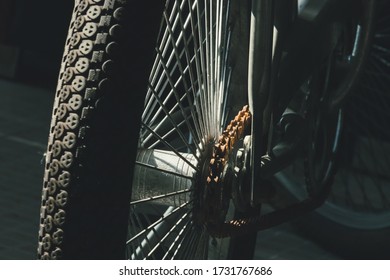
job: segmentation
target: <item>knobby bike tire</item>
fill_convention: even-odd
[[[143,103],[145,88],[158,26],[154,20],[160,18],[164,3],[160,1],[140,1],[132,2],[124,0],[76,0],[67,38],[55,97],[53,113],[46,156],[40,222],[38,257],[42,259],[123,259],[127,227],[128,203],[130,198],[132,170],[138,138],[134,132],[139,130],[139,121]]]

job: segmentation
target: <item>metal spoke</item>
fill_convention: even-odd
[[[166,80],[165,82],[162,89],[160,89],[160,84],[164,81],[163,76],[158,71],[162,70],[161,69],[159,58],[156,55],[154,71],[152,71],[152,75],[151,76],[157,77],[159,78],[156,85],[156,91],[163,92],[168,84]],[[168,56],[167,66],[172,67],[172,73],[173,73],[177,66],[177,60],[176,63],[172,65],[170,64],[175,61],[173,60],[174,56],[174,51],[172,51]],[[161,51],[162,49],[163,56],[166,56],[169,45],[167,42],[169,39],[168,37],[163,40],[159,48]],[[184,25],[181,26],[182,30],[183,31],[184,31],[189,24],[189,15],[187,15],[187,17],[184,22]],[[179,36],[177,40],[178,43],[180,43],[182,39],[182,34],[184,37],[184,32],[182,32]],[[173,24],[174,29],[177,25],[178,16],[177,15]],[[155,83],[156,78],[150,78],[151,84]],[[183,7],[185,2],[183,1],[182,5],[180,7],[180,11],[181,11]],[[185,51],[185,50],[183,50],[180,55],[181,59],[183,55]],[[170,35],[169,34],[166,28],[165,33],[166,35]],[[177,13],[180,15],[181,17],[181,13]],[[172,21],[170,16],[170,22]],[[164,48],[162,47],[161,46],[164,45]],[[143,112],[145,113],[143,114],[147,113],[149,112]],[[149,103],[147,107],[149,107]]]
[[[188,121],[187,116],[186,118],[187,114],[185,111],[183,106],[180,101],[181,99],[179,93],[177,92],[173,82],[169,74],[169,70],[168,70],[167,66],[163,60],[163,58],[162,53],[158,50],[156,50],[158,55],[160,58],[162,66],[163,66],[166,77],[168,80],[173,90],[173,92],[182,114],[186,121],[188,129],[193,134],[191,135],[195,135],[194,131],[193,131],[191,126]]]
[[[196,152],[194,149],[190,144],[172,116],[169,112],[168,110],[161,100],[157,93],[153,90],[152,89],[153,94],[160,106],[164,111],[166,115],[175,129],[179,135],[181,139],[186,146],[198,160],[199,162],[199,158],[196,156]]]
[[[155,60],[150,77],[149,79],[151,84],[155,83],[157,78],[156,91],[163,92],[165,91],[165,87],[167,86],[167,82],[165,81],[163,88],[164,89],[159,90],[160,87],[164,80],[163,75],[161,75],[159,71],[162,70],[162,67],[158,56],[156,56]],[[165,29],[163,38],[162,40],[159,48],[162,52],[164,56],[167,55],[168,47],[169,49],[169,44],[167,44],[170,35],[167,29]],[[172,51],[169,56],[167,64],[169,67],[170,65],[173,60],[174,55]],[[176,26],[178,22],[178,15],[176,15],[176,17],[174,21],[173,26]],[[172,21],[174,10],[173,10],[171,15],[169,19]],[[176,67],[175,64],[172,68],[173,68],[173,71]],[[184,0],[181,6],[181,8],[184,4]],[[149,91],[147,97],[149,97],[150,93]],[[145,111],[144,113],[149,113],[149,111]],[[149,108],[149,101],[148,103],[147,108]],[[182,38],[177,39],[180,41],[181,39]],[[144,118],[145,118],[144,114],[143,117]],[[175,5],[174,8],[175,10]]]
[[[200,87],[200,92],[203,97],[203,101],[201,98],[201,105],[200,103],[201,109],[202,107],[205,112],[206,118],[205,120],[206,124],[206,130],[208,134],[209,135],[205,135],[206,137],[210,137],[211,130],[210,127],[210,123],[209,106],[207,101],[210,100],[207,98],[208,92],[208,86],[207,88],[208,81],[206,73],[208,73],[206,64],[205,59],[205,52],[203,43],[205,39],[204,38],[202,30],[202,26],[199,24],[203,21],[201,21],[201,13],[199,5],[199,0],[196,4],[197,14],[196,13],[197,19],[197,21],[199,25],[198,30],[198,34],[197,34],[199,42],[200,60],[201,72],[203,76],[203,88]],[[204,16],[206,19],[207,15],[206,12],[205,12]],[[196,37],[196,34],[193,35]],[[191,19],[192,21],[192,16]]]
[[[202,78],[198,71],[197,62],[197,58],[198,50],[195,46],[195,43],[194,46],[194,53],[193,57],[190,57],[190,52],[191,54],[188,44],[188,40],[184,32],[182,32],[183,34],[183,39],[184,47],[186,58],[187,65],[189,65],[189,74],[191,83],[192,91],[194,95],[194,101],[196,101],[196,92],[197,94],[198,90],[196,90],[195,85],[197,85],[201,84],[201,78]],[[200,131],[200,136],[205,134],[204,121],[204,117],[201,117],[202,115],[199,107],[192,104],[190,105],[196,108],[191,111],[196,111],[196,115],[198,116],[199,127]],[[183,31],[185,28],[185,24],[182,17],[182,13],[180,11],[179,16],[180,24]],[[198,82],[195,81],[194,77],[195,75],[192,68],[193,63],[195,63],[196,71],[196,77]],[[191,24],[191,29],[193,35],[194,32],[193,27]],[[189,7],[189,9],[193,9],[193,7]],[[188,21],[190,16],[188,14]],[[195,116],[192,117],[195,118]]]
[[[178,245],[171,259],[175,259],[176,255],[180,252],[181,253],[183,252],[184,254],[190,250],[188,249],[198,235],[196,229],[195,231],[193,227],[192,228],[189,235],[187,240],[187,238],[182,238],[181,242]],[[184,259],[184,256],[180,257]],[[185,247],[182,248],[183,244]],[[185,240],[185,244],[184,242]]]
[[[178,156],[190,166],[195,170],[199,172],[200,171],[199,168],[194,165],[189,161],[182,155],[170,144],[165,140],[160,137],[157,133],[146,124],[142,122],[141,121],[141,125],[151,133],[163,143],[168,148]]]
[[[140,259],[140,255],[142,254],[142,259],[146,259],[145,253],[151,250],[153,246],[149,243],[155,244],[158,239],[159,241],[161,233],[165,230],[165,223],[160,223],[151,229],[145,236],[143,240],[138,242],[140,244],[135,250],[131,256],[131,259]],[[174,207],[170,206],[166,210],[163,215],[163,216],[167,216],[170,212],[171,213]],[[147,215],[143,216],[147,219]],[[150,224],[150,221],[147,222]]]
[[[135,218],[137,222],[137,223],[140,227],[141,229],[142,224],[141,219],[140,221],[139,215],[135,214],[136,215],[130,215],[130,216],[132,219],[134,223],[134,216]],[[142,240],[138,240],[137,245],[139,247],[141,247],[142,246],[141,241]],[[144,255],[142,256],[145,256],[143,252],[144,251],[140,252]],[[134,251],[132,252],[135,252],[135,248]],[[148,243],[147,243],[148,245],[150,244]],[[147,241],[147,238],[146,239]]]
[[[198,1],[195,1],[192,6],[189,0],[188,0],[188,4],[191,8],[189,14],[191,26],[191,35],[193,39],[194,49],[195,66],[198,82],[199,101],[196,103],[201,104],[197,106],[201,112],[200,114],[203,125],[203,136],[209,138],[208,119],[206,113],[205,107],[201,105],[208,103],[205,100],[205,90],[203,87],[206,81],[206,77],[205,75],[203,61],[202,40],[199,34],[201,28],[200,21],[196,21],[194,14],[195,9],[197,9],[198,5]],[[199,18],[199,16],[196,17]]]
[[[165,198],[170,197],[187,193],[192,192],[193,192],[193,189],[185,189],[179,191],[167,193],[162,195],[155,196],[143,199],[140,199],[135,201],[131,201],[130,204],[130,205],[134,205],[142,203],[149,202]]]
[[[179,239],[184,240],[188,234],[192,232],[191,230],[191,226],[188,225],[192,225],[192,221],[190,220],[188,220],[188,221],[182,228],[175,239],[170,246],[165,254],[162,259],[164,260],[168,258],[169,255],[176,246],[177,243]]]
[[[150,257],[155,251],[158,247],[160,247],[163,243],[175,230],[184,220],[184,219],[188,217],[188,216],[192,210],[189,210],[181,217],[180,218],[171,228],[160,240],[157,245],[155,245],[153,249],[151,249],[146,258]]]
[[[134,220],[133,215],[130,215],[129,218],[128,228],[128,232],[131,236],[132,235],[136,234],[136,232],[135,228],[137,225],[135,221]],[[130,258],[130,252],[134,252],[135,248],[134,244],[129,244],[130,248],[127,248],[127,252],[128,252]],[[140,225],[137,226],[140,227]],[[140,244],[141,243],[137,244],[140,245]]]
[[[211,85],[213,77],[211,69],[212,65],[211,60],[211,55],[212,55],[210,47],[210,32],[211,34],[209,23],[210,25],[210,18],[209,20],[210,14],[207,2],[211,2],[212,1],[204,0],[205,14],[205,38],[204,36],[205,43],[206,53],[205,51],[206,67],[206,72],[204,73],[208,73],[206,80],[205,86],[207,95],[206,102],[205,106],[207,106],[207,115],[209,122],[209,127],[211,135],[215,136],[215,131],[213,131],[212,118],[211,107],[211,103],[209,106],[209,102],[213,99],[211,99],[211,95],[213,94]]]
[[[193,177],[184,175],[183,174],[171,171],[159,168],[155,166],[141,162],[137,161],[136,160],[135,164],[148,168],[155,170],[157,170],[167,174],[169,174],[183,178],[193,181],[196,180]]]
[[[184,72],[183,67],[180,60],[178,47],[179,43],[175,40],[173,35],[171,37],[171,42],[173,47],[174,53],[178,62],[178,66],[181,76],[185,77],[184,76]],[[193,102],[190,98],[189,94],[188,96],[187,94],[188,103],[190,104],[191,114],[194,121],[195,127],[197,131],[197,139],[201,135],[200,130],[200,126],[198,122],[196,120],[196,113],[194,109]],[[194,85],[192,82],[193,88],[192,86],[192,90],[190,90],[185,78],[182,78],[184,86],[186,92],[188,92],[192,91],[195,101],[195,94]],[[166,13],[164,13],[165,21],[166,19],[167,29],[173,34],[173,31],[167,18]],[[189,63],[188,67],[190,73],[191,71],[191,65]],[[188,49],[184,47],[184,52],[186,53]],[[188,54],[186,54],[187,60],[188,62]]]
[[[145,123],[148,123],[151,127],[158,118],[162,110],[162,108],[159,108],[155,115],[153,116],[152,120],[147,121],[143,119]],[[162,127],[161,126],[165,124],[165,123],[168,118],[169,117],[165,116],[160,120],[158,124],[155,124],[155,129],[157,130]],[[169,114],[173,115],[176,110],[177,110],[179,106],[178,102],[176,102],[174,106],[170,109]],[[170,92],[163,102],[164,105],[168,103],[170,99],[170,98],[173,94],[173,90],[170,91]],[[182,102],[185,98],[187,94],[186,92],[180,99],[180,102]],[[144,141],[144,142],[148,141],[151,138],[149,134]],[[145,133],[141,136],[144,137],[145,137],[146,134]]]
[[[175,209],[167,215],[162,217],[155,222],[151,224],[146,228],[138,233],[138,234],[134,236],[125,243],[128,244],[132,242],[141,236],[145,234],[151,229],[155,226],[162,222],[166,220],[177,212],[182,209],[194,201],[192,200],[191,200],[184,203]]]
[[[177,129],[173,128],[168,131],[168,132],[161,136],[162,139],[167,140],[168,137],[173,137],[172,135],[177,131],[175,130]],[[162,142],[158,141],[160,140],[154,140],[156,141],[152,144],[149,144],[147,145],[148,149],[153,149]],[[185,124],[185,121],[183,119],[178,125],[178,127],[180,127]],[[146,139],[143,141],[142,142],[141,147],[145,147],[147,142]],[[150,135],[149,136],[151,137],[148,137],[149,140],[154,136]],[[144,136],[146,136],[145,134]],[[191,142],[190,140],[189,142]]]

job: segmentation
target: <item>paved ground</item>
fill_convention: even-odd
[[[51,113],[51,106],[54,95],[52,91],[26,86],[3,80],[0,80],[0,226],[0,259],[35,259],[39,214],[39,210],[43,169],[41,162],[44,153]],[[289,223],[260,233],[255,255],[256,259],[333,259],[337,257],[297,234]]]
[[[20,85],[5,81],[0,81],[0,224],[0,259],[34,259],[38,228],[41,181],[43,170],[41,163],[42,156],[45,150],[45,144],[50,116],[51,93],[45,90]]]

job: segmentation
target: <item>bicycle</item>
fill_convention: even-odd
[[[366,0],[280,1],[270,0],[248,1],[214,0],[210,1],[182,0],[155,1],[152,6],[147,3],[131,3],[125,0],[76,0],[59,77],[46,159],[38,253],[39,258],[114,259],[250,258],[253,254],[256,232],[303,215],[321,206],[329,196],[335,172],[343,122],[342,105],[354,89],[368,59],[375,25],[377,5],[386,5],[386,1]],[[269,213],[261,214],[261,204],[271,204],[277,209]],[[291,172],[291,168],[304,161],[303,171]],[[302,178],[305,182],[292,187],[292,182]]]

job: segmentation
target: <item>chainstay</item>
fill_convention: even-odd
[[[241,236],[249,233],[267,229],[281,224],[290,221],[295,218],[299,217],[321,206],[325,201],[329,195],[333,181],[329,180],[323,187],[318,195],[315,197],[308,198],[300,202],[291,205],[283,209],[262,215],[228,221],[217,225],[209,224],[207,228],[210,234],[215,237],[221,238]]]

